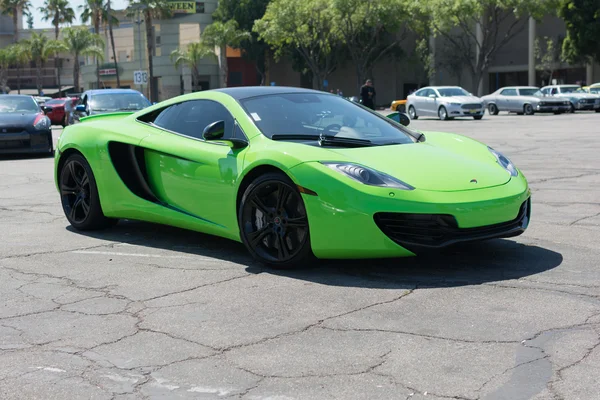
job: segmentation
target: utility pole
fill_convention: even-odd
[[[141,24],[145,21],[141,18],[142,12],[148,6],[141,4],[135,4],[130,7],[136,11],[136,19],[133,23],[137,24],[138,30],[138,47],[140,71],[144,70],[143,69],[142,45],[142,41]],[[140,92],[144,93],[144,86],[143,83],[140,87]]]

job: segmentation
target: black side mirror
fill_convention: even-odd
[[[225,121],[221,120],[212,123],[205,127],[203,134],[203,138],[207,141],[218,141],[223,140],[231,143],[231,147],[235,149],[243,148],[248,146],[248,142],[242,139],[234,138],[223,139],[225,136]]]
[[[42,106],[41,108],[45,115],[46,114],[47,114],[52,111],[52,107],[46,106]]]
[[[389,114],[387,117],[399,123],[404,126],[408,126],[410,123],[410,118],[405,113],[396,112]]]

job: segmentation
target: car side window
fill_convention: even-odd
[[[504,96],[516,96],[517,94],[517,90],[515,89],[504,89],[500,94]]]
[[[230,113],[224,106],[217,102],[209,100],[193,100],[171,106],[159,113],[152,122],[156,125],[167,130],[183,135],[198,139],[203,139],[203,132],[206,126],[218,121],[225,121],[225,134],[223,139],[231,138],[234,133],[234,120]]]
[[[554,95],[554,94],[558,94],[558,89],[556,88],[552,88],[551,90],[551,94]]]
[[[414,96],[423,97],[426,90],[427,89],[422,89],[418,91],[414,94],[416,95]]]

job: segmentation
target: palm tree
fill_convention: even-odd
[[[52,54],[62,51],[68,50],[64,43],[55,40],[49,39],[43,34],[32,32],[30,39],[23,40],[23,45],[29,48],[32,60],[36,63],[36,86],[38,90],[38,94],[41,95],[42,85],[42,78],[41,74],[43,65]]]
[[[7,73],[9,68],[14,62],[14,57],[15,57],[14,53],[10,47],[0,49],[0,93],[6,93],[7,81],[8,76]]]
[[[186,65],[191,69],[192,75],[192,88],[197,87],[199,79],[199,72],[198,68],[201,60],[207,57],[215,57],[214,50],[208,47],[203,43],[190,43],[185,50],[177,49],[170,53],[170,58],[173,63],[174,61],[175,68],[179,68],[182,65]]]
[[[111,4],[111,0],[107,0],[106,12],[107,16],[106,21],[107,19],[109,30],[110,40],[112,49],[113,57],[116,73],[117,84],[117,88],[121,87],[120,86],[120,79],[117,61],[117,56],[115,46],[113,31],[113,19],[117,19],[112,16]],[[118,19],[117,22],[118,25]]]
[[[234,20],[230,20],[225,23],[217,21],[206,27],[202,35],[203,42],[208,46],[219,48],[219,55],[218,59],[220,70],[220,83],[221,87],[227,87],[228,71],[226,52],[228,46],[230,47],[237,48],[243,40],[250,39],[251,37],[250,33],[239,30],[237,22]]]
[[[153,45],[153,19],[163,19],[171,16],[171,9],[170,9],[168,0],[130,0],[129,8],[135,8],[142,9],[146,30],[147,57],[148,59],[148,74],[149,78],[148,85],[148,91],[151,102],[157,101],[153,88]]]
[[[82,10],[81,19],[83,23],[87,23],[91,21],[94,28],[94,33],[99,35],[100,27],[104,10],[104,0],[85,0],[85,3],[78,8]],[[96,68],[97,88],[100,88],[99,61],[99,58],[96,56]]]
[[[90,32],[86,27],[70,27],[64,29],[64,37],[63,42],[67,51],[74,55],[75,61],[73,69],[73,75],[74,85],[77,91],[79,88],[79,72],[80,66],[78,61],[80,56],[94,56],[98,60],[103,58],[104,54],[104,42],[100,35]]]
[[[0,9],[2,10],[2,14],[12,16],[14,28],[14,35],[13,40],[15,44],[19,40],[18,33],[18,20],[20,11],[25,14],[29,12],[31,5],[29,0],[0,0]]]
[[[39,10],[42,14],[42,19],[46,21],[51,20],[55,31],[55,40],[58,40],[59,36],[59,26],[62,24],[71,24],[75,18],[75,14],[73,8],[70,7],[68,0],[46,0],[43,7],[40,7]],[[55,61],[57,71],[59,94],[60,97],[62,87],[60,79],[61,72],[60,69],[59,54],[56,54]]]
[[[20,94],[21,88],[21,72],[22,68],[30,63],[31,59],[31,52],[29,48],[22,43],[17,43],[10,47],[14,53],[14,62],[16,67],[17,73],[17,84],[18,94]]]

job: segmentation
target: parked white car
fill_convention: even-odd
[[[483,119],[484,111],[483,101],[460,87],[454,86],[432,87],[425,87],[408,96],[407,99],[406,108],[411,119],[416,119],[420,116],[437,116],[442,120],[452,119],[456,117],[471,117],[477,120]]]
[[[578,90],[582,87],[578,85],[552,85],[541,88],[541,92],[546,95],[568,99],[570,102],[570,112],[574,112],[577,110],[595,110],[596,112],[600,112],[600,96],[579,91]]]
[[[537,112],[542,113],[547,112],[557,114],[570,111],[570,100],[543,95],[538,87],[522,86],[513,86],[511,87],[504,87],[499,89],[493,93],[482,97],[484,104],[487,108],[490,115],[496,115],[501,111],[514,112],[520,115],[532,115]]]

